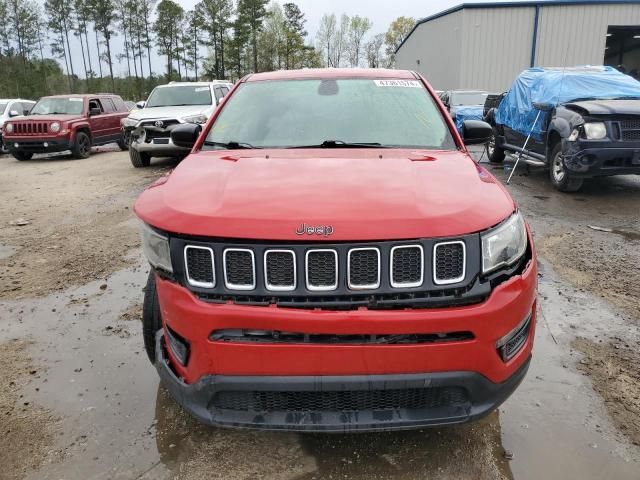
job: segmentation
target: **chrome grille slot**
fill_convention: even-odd
[[[446,285],[461,282],[465,276],[466,252],[465,243],[461,241],[440,242],[434,246],[433,267],[434,282],[438,285]]]
[[[306,284],[308,289],[312,291],[326,291],[337,289],[338,270],[338,256],[336,251],[331,249],[317,249],[315,250],[307,250],[305,258]]]
[[[296,289],[296,264],[295,253],[290,250],[266,250],[264,258],[265,285],[268,290],[275,291],[290,291]]]
[[[215,285],[215,271],[214,254],[212,249],[208,247],[194,246],[191,245],[184,248],[185,266],[185,271],[188,283],[194,286],[204,288],[213,288]]]
[[[355,248],[348,251],[347,268],[348,287],[355,290],[362,289],[377,289],[380,285],[380,251],[376,248]]]
[[[248,249],[234,248],[229,248],[224,251],[223,261],[224,265],[225,286],[229,289],[236,290],[252,290],[256,287],[255,261],[253,251]]]
[[[396,246],[391,249],[391,264],[390,268],[391,274],[391,285],[395,288],[405,288],[416,287],[422,285],[424,277],[424,260],[423,249],[421,245],[404,245],[402,246]]]

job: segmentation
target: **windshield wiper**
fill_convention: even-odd
[[[306,145],[287,147],[288,148],[296,149],[313,148],[367,148],[371,147],[380,148],[389,148],[377,142],[347,142],[340,140],[326,140],[321,143],[313,145]]]
[[[226,149],[251,149],[262,148],[260,147],[256,147],[248,143],[244,142],[240,142],[234,141],[226,142],[205,141],[203,145],[210,146],[215,146],[222,147]]]

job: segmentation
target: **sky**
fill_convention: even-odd
[[[350,16],[357,15],[369,17],[373,24],[369,36],[385,32],[393,20],[400,16],[407,16],[420,19],[464,2],[464,0],[281,0],[277,3],[281,4],[291,1],[297,4],[305,14],[307,21],[306,28],[309,34],[308,38],[314,39],[319,26],[322,15],[326,13],[335,13],[338,17],[344,13]],[[82,66],[82,59],[77,38],[71,40],[72,57],[76,73],[83,77]],[[163,72],[165,68],[165,59],[152,51],[152,67],[155,72]],[[114,53],[114,74],[121,75],[126,74],[126,60],[118,64]],[[198,0],[174,0],[186,10],[191,10]],[[116,54],[122,51],[122,39],[115,37],[113,50]],[[95,45],[90,45],[94,59],[96,55]],[[474,3],[480,0],[467,0],[467,3]],[[97,70],[95,64],[93,70]]]

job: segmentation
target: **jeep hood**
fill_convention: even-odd
[[[31,115],[15,117],[10,119],[10,121],[41,121],[52,122],[56,121],[61,122],[67,122],[77,120],[81,120],[85,118],[82,114],[62,114],[40,115],[34,114],[36,115]]]
[[[490,228],[508,217],[516,209],[513,201],[498,181],[463,152],[357,149],[314,149],[310,150],[260,150],[206,151],[191,155],[167,177],[156,182],[141,195],[135,205],[136,214],[145,222],[159,229],[175,233],[201,236],[271,240],[341,241],[397,239],[457,236]],[[333,234],[329,237],[314,235],[297,236],[296,231],[302,223],[312,226],[333,226]]]
[[[153,107],[146,107],[131,113],[128,118],[135,120],[159,119],[174,118],[181,118],[187,116],[203,114],[209,115],[213,111],[214,107],[211,105],[192,105],[188,106],[175,106]]]
[[[630,100],[591,100],[565,103],[565,107],[569,108],[572,110],[591,115],[611,115],[615,114],[628,115],[640,115],[640,100],[628,99]]]

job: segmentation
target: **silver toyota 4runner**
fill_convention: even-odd
[[[137,168],[148,166],[152,157],[186,156],[190,150],[174,145],[170,138],[171,130],[178,125],[188,123],[205,123],[223,98],[233,86],[230,82],[217,80],[212,82],[172,82],[168,84],[156,87],[149,96],[146,102],[140,102],[137,106],[122,123],[125,137],[129,144],[129,151],[131,163]]]

